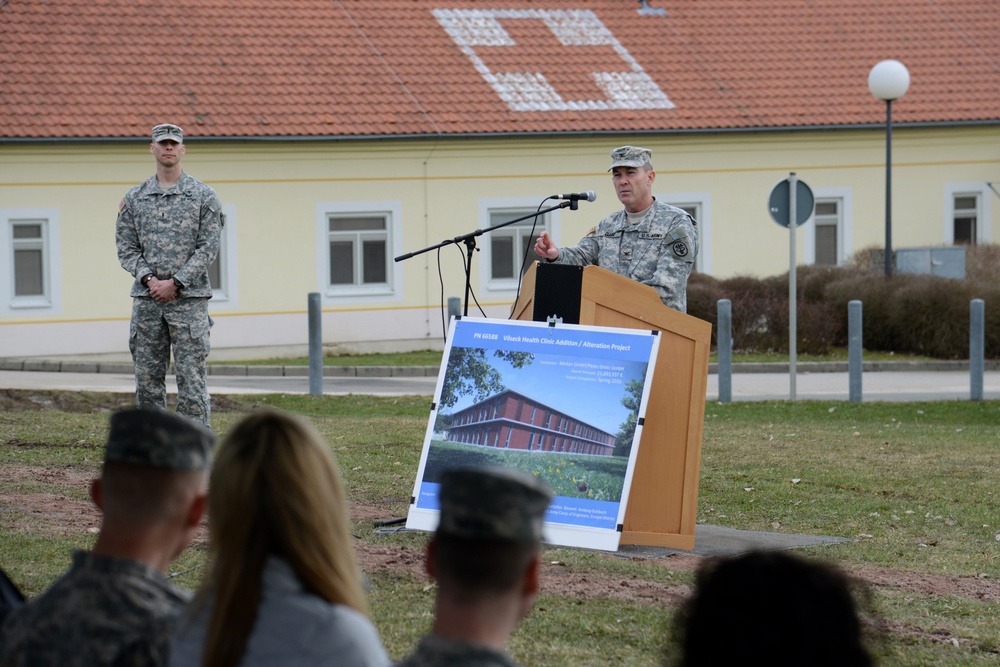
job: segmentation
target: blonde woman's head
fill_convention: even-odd
[[[260,581],[268,560],[277,556],[290,564],[306,590],[332,603],[344,604],[367,615],[368,609],[352,544],[343,486],[337,464],[319,432],[307,420],[274,410],[262,410],[243,419],[230,431],[219,447],[211,473],[209,493],[209,521],[213,564],[202,592],[216,597],[204,664],[236,664],[253,624],[261,594]],[[220,659],[216,662],[208,661],[213,648],[236,660]]]
[[[303,419],[269,409],[255,413],[239,422],[220,446],[211,476],[209,496],[212,541],[217,552],[232,550],[234,554],[242,554],[250,546],[257,545],[268,553],[291,560],[318,558],[321,552],[331,550],[334,542],[350,540],[345,499],[339,470],[326,444],[314,427]]]

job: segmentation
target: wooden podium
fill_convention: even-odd
[[[690,550],[694,547],[702,436],[711,338],[711,324],[663,305],[655,289],[595,266],[582,267],[579,310],[579,324],[634,329],[659,330],[663,338],[660,343],[620,543],[667,547]],[[536,287],[540,287],[536,262],[526,273],[522,281],[521,295],[515,305],[512,318],[533,321]]]

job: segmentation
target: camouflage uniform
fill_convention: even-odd
[[[488,647],[469,643],[456,638],[434,635],[427,635],[421,639],[415,652],[403,660],[397,663],[395,667],[442,667],[454,665],[465,667],[519,667],[517,663],[507,655]]]
[[[624,209],[605,218],[574,247],[560,248],[556,263],[576,265],[596,265],[655,288],[665,306],[686,313],[686,287],[698,250],[698,232],[696,223],[684,210],[655,201],[638,224],[631,224]]]
[[[170,584],[164,575],[148,565],[126,559],[101,556],[79,551],[74,553],[72,567],[48,589],[9,617],[0,634],[0,664],[5,667],[142,666],[165,665],[171,632],[189,595]]]
[[[134,299],[130,333],[130,347],[136,370],[136,402],[138,406],[166,406],[165,378],[172,345],[178,386],[177,412],[206,425],[210,424],[210,404],[206,380],[206,360],[210,350],[209,333],[212,321],[208,313],[208,300],[212,295],[207,269],[217,256],[224,219],[220,200],[212,188],[185,173],[175,185],[162,189],[155,176],[128,191],[120,205],[116,226],[117,253],[122,267],[136,278],[130,293]],[[174,301],[160,303],[151,298],[141,279],[151,273],[161,280],[173,279],[181,286]]]
[[[77,551],[73,555],[72,567],[45,591],[11,613],[0,631],[0,664],[4,667],[43,667],[154,666],[166,664],[170,635],[190,594],[173,586],[161,572],[147,564],[128,558]],[[104,459],[108,462],[174,470],[208,472],[214,437],[208,429],[162,410],[131,408],[113,413]]]

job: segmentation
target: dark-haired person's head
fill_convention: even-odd
[[[5,666],[165,664],[170,637],[188,595],[164,577],[172,561],[188,546],[197,533],[206,506],[206,484],[214,438],[211,432],[190,420],[159,409],[129,408],[112,413],[100,477],[91,482],[90,495],[101,512],[101,526],[91,551],[75,550],[70,568],[44,591],[11,611],[0,633],[0,664]],[[10,592],[17,604],[16,591]]]
[[[875,663],[865,646],[857,586],[840,570],[830,565],[784,552],[756,551],[741,556],[709,560],[697,573],[694,593],[675,618],[673,655],[668,655],[668,662],[683,667],[700,667],[759,661],[772,667],[807,665],[811,667],[867,667]]]
[[[529,613],[539,589],[539,568],[544,516],[554,494],[533,475],[508,468],[489,466],[453,468],[441,474],[439,494],[440,507],[438,527],[427,545],[426,570],[437,582],[433,631],[421,639],[414,653],[398,663],[396,667],[423,667],[434,664],[513,664],[506,652],[507,641],[522,619]]]
[[[511,469],[487,467],[449,469],[441,477],[439,524],[430,545],[435,577],[445,592],[466,598],[509,591],[523,577],[525,570],[541,546],[543,518],[552,496],[551,492],[534,477]]]
[[[164,571],[169,564],[194,538],[204,510],[207,482],[215,438],[211,431],[187,419],[163,410],[147,408],[127,408],[112,414],[101,476],[91,484],[91,496],[102,512],[102,528],[94,549],[96,553],[112,556],[135,550],[150,554],[152,549],[133,545],[143,534],[160,546],[151,564]]]

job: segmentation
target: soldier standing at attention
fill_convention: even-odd
[[[217,256],[224,219],[220,200],[213,189],[181,170],[181,159],[186,151],[181,127],[171,124],[161,124],[153,127],[150,151],[156,160],[156,175],[129,190],[120,204],[116,227],[117,254],[122,267],[136,278],[131,290],[133,302],[129,344],[135,366],[137,407],[166,407],[166,375],[172,347],[178,386],[177,413],[210,427],[210,403],[206,381],[211,319],[208,313],[208,300],[213,296],[207,270]]]
[[[541,546],[544,516],[554,494],[536,477],[512,468],[483,466],[448,470],[441,474],[439,525],[426,548],[426,570],[437,582],[435,616],[431,633],[421,639],[414,653],[398,663],[396,667],[444,667],[454,665],[470,667],[518,667],[506,651],[507,640],[522,620],[528,615],[539,589]]]
[[[171,562],[190,544],[197,531],[206,506],[208,473],[215,436],[202,426],[162,410],[131,408],[113,414],[100,478],[93,481],[89,494],[102,513],[101,527],[92,551],[75,551],[70,568],[45,591],[12,612],[0,630],[0,664],[5,667],[122,666],[136,667],[166,665],[170,635],[190,594],[170,584],[165,574]]]
[[[551,262],[575,265],[596,265],[655,288],[665,306],[686,313],[686,291],[688,277],[692,271],[699,246],[698,229],[695,221],[684,210],[655,200],[650,190],[656,176],[651,163],[651,149],[623,146],[612,151],[612,179],[619,200],[625,208],[605,218],[581,240],[577,246],[559,249],[546,232],[541,233],[534,248],[535,253]]]

